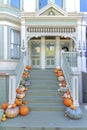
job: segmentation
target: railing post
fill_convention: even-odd
[[[78,84],[79,86],[78,82],[78,78],[79,74],[74,74],[76,73],[72,74],[72,84],[71,89],[72,87],[72,91],[73,105],[75,106],[79,106],[79,101],[78,88]]]
[[[10,75],[9,78],[9,104],[13,104],[15,100],[16,96],[16,76],[14,75]]]

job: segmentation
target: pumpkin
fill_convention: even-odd
[[[54,69],[54,73],[58,73],[58,69]]]
[[[28,65],[27,64],[26,69],[30,70],[32,68],[30,67],[32,66]]]
[[[16,105],[18,106],[22,106],[22,100],[20,99],[16,99],[15,102]]]
[[[60,81],[64,81],[64,79],[65,81],[64,76],[59,76],[58,79]]]
[[[82,112],[80,108],[78,107],[76,107],[76,110],[74,110],[69,107],[68,106],[65,112],[65,113],[69,118],[74,119],[80,119],[82,116]]]
[[[25,85],[26,81],[22,79],[20,83],[21,85]]]
[[[16,92],[20,94],[22,93],[22,90],[19,88],[18,89],[17,87]]]
[[[19,113],[19,107],[14,107],[16,108],[7,108],[5,114],[6,112],[6,115],[8,118],[12,118],[16,117]]]
[[[25,93],[24,92],[20,94],[18,92],[16,95],[17,98],[21,98],[21,99],[25,97]]]
[[[68,98],[64,98],[64,105],[68,107],[70,107],[72,104],[72,100]]]
[[[63,76],[63,72],[62,71],[58,71],[57,76],[60,77],[58,76]]]
[[[62,70],[60,66],[57,67],[58,70]]]
[[[17,106],[15,102],[13,105],[12,103],[12,108],[15,108]]]
[[[21,92],[25,91],[25,87],[22,85],[19,86],[19,88],[23,91]]]
[[[29,107],[27,106],[23,106],[22,107],[21,106],[19,111],[20,115],[25,116],[29,113]]]
[[[6,120],[6,117],[2,117],[1,120],[3,122],[7,121]]]
[[[6,102],[2,103],[1,107],[4,111],[5,110],[8,108],[8,104],[9,103]]]

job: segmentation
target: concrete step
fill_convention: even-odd
[[[58,103],[62,104],[63,103],[63,99],[61,97],[53,96],[27,96],[23,99],[25,100],[26,98],[29,102],[30,103],[57,103],[60,104]]]
[[[29,103],[29,105],[28,105],[30,109],[30,111],[64,111],[66,107],[62,104],[54,103]]]
[[[26,92],[27,95],[32,96],[57,96],[57,90],[28,90],[30,91]]]

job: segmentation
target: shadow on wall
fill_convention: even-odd
[[[83,96],[83,103],[87,103],[87,72],[82,72],[82,84],[83,88],[82,92]]]

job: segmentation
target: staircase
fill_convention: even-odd
[[[29,105],[30,110],[29,114],[27,116],[23,117],[19,115],[17,118],[8,119],[6,122],[0,124],[0,130],[38,130],[76,130],[87,130],[87,111],[83,106],[83,118],[78,121],[79,120],[73,120],[69,118],[64,116],[64,112],[66,107],[63,105],[63,101],[61,97],[63,94],[63,92],[57,92],[57,89],[59,89],[57,77],[55,75],[53,71],[53,69],[42,70],[38,70],[32,69],[29,72],[30,76],[29,81],[30,79],[31,84],[29,87],[29,91],[26,92],[25,100],[26,98],[29,102],[28,107]]]
[[[64,107],[62,98],[61,97],[62,94],[57,92],[58,87],[58,83],[57,78],[54,73],[53,70],[54,69],[49,69],[45,70],[33,70],[29,71],[31,84],[30,87],[30,88],[26,95],[27,95],[26,97],[29,101],[29,103],[30,111],[49,112],[55,112],[64,111]]]

